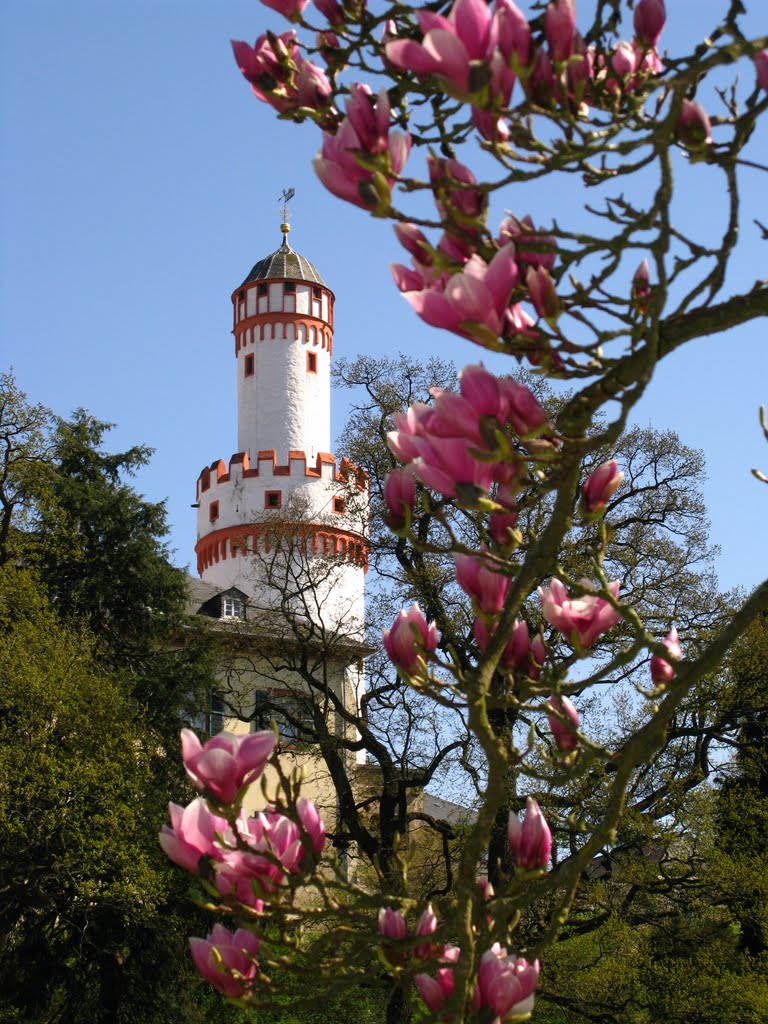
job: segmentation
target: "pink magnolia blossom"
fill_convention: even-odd
[[[547,6],[545,17],[545,31],[552,60],[557,63],[561,63],[567,60],[573,52],[575,27],[576,21],[574,0],[555,0]]]
[[[386,479],[383,490],[384,501],[387,508],[386,522],[389,527],[395,531],[402,530],[410,520],[414,508],[416,496],[416,487],[412,471],[397,468],[390,471]]]
[[[290,20],[297,20],[310,0],[260,0],[264,5],[276,11],[285,17]]]
[[[641,56],[630,42],[623,41],[618,43],[614,50],[608,57],[608,71],[606,75],[606,87],[612,92],[629,87],[632,77],[638,69]]]
[[[389,206],[389,190],[403,168],[409,155],[411,142],[409,134],[390,130],[390,106],[386,91],[382,89],[375,99],[368,85],[353,84],[346,107],[346,116],[335,134],[324,132],[322,147],[312,164],[322,183],[336,196],[364,208]],[[377,172],[359,162],[355,154],[378,159],[381,165]]]
[[[634,31],[639,42],[647,47],[657,47],[666,19],[664,0],[640,0],[635,8],[633,19]]]
[[[568,752],[577,748],[579,743],[576,733],[579,725],[579,718],[577,710],[567,696],[555,695],[550,698],[550,704],[556,713],[548,712],[548,722],[556,745],[561,752]]]
[[[454,554],[457,583],[471,598],[483,615],[492,616],[499,614],[503,608],[506,595],[510,585],[510,578],[497,570],[483,558],[473,555]]]
[[[478,970],[477,988],[479,1006],[489,1008],[499,1023],[530,1014],[533,1008],[535,991],[539,974],[539,962],[529,964],[527,960],[507,955],[506,949],[495,943],[481,958]]]
[[[486,0],[456,0],[447,18],[425,9],[417,10],[416,14],[423,37],[421,43],[406,39],[397,39],[387,43],[385,49],[387,61],[401,70],[412,71],[421,76],[434,75],[441,79],[448,91],[464,99],[478,88],[474,80],[472,62],[486,62],[491,58],[495,44],[495,23]]]
[[[387,938],[398,941],[405,939],[407,932],[405,920],[402,914],[399,910],[394,910],[390,907],[380,909],[378,916],[378,929],[381,935]]]
[[[562,633],[571,644],[585,650],[592,646],[598,637],[618,623],[621,619],[621,614],[612,607],[608,601],[595,594],[587,594],[581,597],[571,598],[562,582],[555,578],[548,589],[538,588],[544,616],[550,624]],[[608,584],[608,590],[614,599],[618,599],[620,585],[618,580]],[[589,580],[581,580],[583,587],[591,587]]]
[[[299,797],[296,803],[296,809],[299,820],[308,836],[313,851],[317,856],[323,851],[325,844],[325,827],[317,808],[313,802],[303,797]]]
[[[440,159],[430,154],[427,160],[430,182],[438,212],[442,220],[451,224],[460,225],[465,236],[477,237],[477,222],[484,219],[488,201],[486,193],[476,187],[477,183],[475,176],[467,166],[454,159]]]
[[[446,967],[438,969],[435,978],[425,973],[419,973],[414,976],[414,983],[426,1007],[432,1014],[440,1010],[453,993],[455,986],[453,968]]]
[[[336,64],[339,58],[339,51],[341,46],[339,38],[332,31],[324,31],[316,34],[316,45],[326,65],[331,66]]]
[[[523,439],[533,434],[539,434],[550,431],[551,427],[546,412],[534,395],[527,387],[510,378],[500,378],[500,384],[503,394],[507,401],[507,415],[510,422],[519,436]]]
[[[488,265],[477,253],[468,259],[461,271],[450,277],[445,283],[438,281],[427,287],[406,287],[402,294],[420,318],[430,325],[448,330],[473,341],[478,330],[497,337],[504,331],[507,308],[518,277],[514,246],[507,245],[500,249]],[[417,285],[413,279],[405,283],[410,286]]]
[[[185,808],[173,803],[169,804],[171,827],[163,825],[159,838],[160,844],[170,860],[194,874],[198,873],[200,861],[204,858],[221,859],[221,850],[216,844],[216,834],[228,831],[228,825],[226,820],[209,812],[205,799],[197,798]]]
[[[757,85],[765,91],[768,91],[768,50],[762,50],[755,55],[754,62],[757,78]]]
[[[189,942],[192,956],[198,971],[208,982],[228,997],[235,998],[242,996],[251,988],[258,971],[256,960],[259,949],[259,939],[249,931],[241,928],[233,933],[220,924],[216,924],[207,939],[197,938],[190,938]]]
[[[574,52],[567,65],[566,70],[567,97],[574,104],[581,104],[589,94],[589,85],[594,76],[595,70],[595,56],[593,48],[587,46],[579,32],[574,33]]]
[[[434,413],[434,409],[421,403],[410,407],[406,414],[396,413],[393,417],[398,430],[389,432],[387,436],[388,445],[395,456],[410,465],[411,469],[424,485],[448,497],[456,497],[463,484],[486,492],[490,487],[494,477],[495,468],[493,464],[476,460],[470,453],[476,443],[473,439],[465,437],[444,437],[430,433],[431,418]]]
[[[515,864],[522,869],[531,870],[547,867],[550,859],[552,842],[550,830],[536,800],[532,797],[527,797],[525,814],[522,823],[514,813],[510,812],[508,823],[508,840]]]
[[[592,516],[602,512],[610,499],[620,486],[624,473],[619,471],[617,461],[612,459],[602,464],[590,474],[581,489],[581,495],[582,507],[586,514]]]
[[[428,904],[420,917],[415,930],[415,936],[422,938],[426,938],[434,933],[438,927],[438,921],[431,904]],[[413,952],[418,959],[425,960],[431,959],[442,952],[442,947],[429,942],[419,944],[414,947]]]
[[[262,898],[264,891],[257,875],[240,875],[235,867],[231,867],[218,861],[214,866],[215,868],[214,883],[222,898],[226,900],[230,899],[249,907],[260,913],[264,910],[264,902]]]
[[[501,664],[506,668],[524,672],[530,679],[539,679],[546,656],[546,649],[541,632],[531,641],[527,622],[515,619],[512,634],[501,657]],[[489,628],[481,617],[476,617],[474,625],[474,635],[479,651],[485,652],[495,631],[495,626]]]
[[[663,64],[655,48],[645,49],[634,40],[633,45],[636,57],[636,72],[634,77],[627,86],[631,90],[637,88],[649,75],[657,75],[661,73],[663,69]]]
[[[549,107],[553,105],[556,93],[560,93],[559,80],[555,72],[550,54],[542,48],[536,51],[534,56],[533,69],[527,83],[526,92],[529,98],[541,107]]]
[[[391,629],[382,631],[382,638],[386,653],[396,668],[408,676],[419,676],[424,674],[424,662],[434,655],[437,645],[437,629],[434,621],[428,624],[417,603],[414,603],[407,613],[403,608],[396,618]]]
[[[513,0],[496,0],[495,11],[496,27],[499,51],[507,64],[517,70],[523,70],[528,68],[531,62],[531,29],[527,20]]]
[[[513,217],[506,218],[500,226],[498,244],[502,245],[511,240],[515,243],[516,259],[520,267],[544,267],[550,270],[554,265],[557,255],[557,249],[555,237],[536,230],[531,217],[527,215],[521,219]]]
[[[656,687],[660,689],[665,687],[675,677],[676,671],[675,667],[664,658],[653,654],[650,663],[651,678]],[[674,626],[662,642],[672,657],[679,660],[683,657],[677,630]]]
[[[332,93],[331,83],[321,68],[304,59],[297,45],[295,31],[289,31],[277,36],[261,35],[252,47],[241,41],[232,41],[233,52],[238,66],[257,97],[270,105],[281,114],[304,107],[315,110],[322,110],[329,107]]]
[[[411,223],[399,223],[394,226],[394,230],[398,239],[403,246],[414,258],[419,264],[426,267],[431,266],[433,261],[430,251],[429,241],[420,229]]]
[[[318,10],[328,21],[333,27],[338,28],[344,23],[344,13],[340,4],[335,0],[314,0],[315,6]]]
[[[493,482],[495,469],[494,465],[476,460],[471,453],[472,442],[462,438],[439,438],[432,440],[418,437],[414,439],[419,455],[411,464],[415,473],[425,486],[450,498],[457,498],[464,487],[471,487],[474,491],[487,492]]]
[[[495,512],[490,515],[488,521],[488,532],[496,544],[500,547],[504,547],[511,543],[513,539],[511,533],[515,528],[517,520],[517,512],[507,502],[507,509],[502,512]],[[511,505],[514,506],[514,499],[511,499]]]
[[[472,119],[482,137],[491,142],[501,143],[507,142],[510,137],[510,129],[505,119],[496,112],[487,111],[477,107],[472,107]]]
[[[679,142],[689,150],[700,150],[712,143],[711,123],[704,109],[694,101],[684,98],[676,127],[676,136]]]
[[[274,750],[276,742],[275,734],[270,730],[239,736],[224,732],[212,738],[202,745],[193,731],[184,728],[181,732],[182,757],[186,773],[199,792],[207,792],[222,803],[232,803],[242,787],[249,784],[261,775]]]
[[[262,893],[271,893],[283,882],[285,875],[298,872],[304,855],[304,850],[298,826],[288,818],[273,811],[267,811],[248,818],[243,814],[237,821],[237,837],[244,848],[223,848],[219,854],[224,865],[225,877],[253,880]]]
[[[527,271],[525,280],[530,299],[538,315],[543,318],[549,320],[556,319],[559,309],[559,304],[553,281],[547,269],[543,266],[535,267],[530,266]]]
[[[477,497],[476,491],[487,493],[494,483],[501,485],[498,501],[503,504],[504,487],[511,487],[520,467],[516,460],[483,458],[483,453],[492,454],[498,449],[498,433],[511,425],[522,439],[548,434],[552,428],[542,407],[526,387],[509,378],[495,377],[480,364],[466,367],[459,378],[460,394],[441,389],[432,389],[435,404],[415,403],[405,412],[392,415],[397,429],[388,433],[387,442],[390,449],[428,487],[450,498],[463,497],[470,505]],[[514,500],[510,489],[511,504],[507,502],[509,513],[514,513]]]

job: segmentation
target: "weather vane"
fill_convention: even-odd
[[[288,204],[295,194],[295,189],[290,187],[282,191],[280,199],[281,206],[280,207],[282,217],[281,230],[287,243],[287,235],[290,230],[289,220],[290,214],[290,210]]]

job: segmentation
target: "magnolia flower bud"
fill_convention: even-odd
[[[410,521],[415,502],[416,492],[415,482],[411,473],[401,469],[393,469],[387,477],[384,486],[383,495],[387,510],[386,523],[393,531],[399,531],[407,527]]]
[[[437,644],[437,630],[434,621],[428,624],[417,603],[414,603],[408,611],[402,610],[398,615],[391,629],[382,631],[382,638],[386,653],[396,668],[408,676],[420,676],[424,673],[423,661],[435,652]]]
[[[757,85],[765,91],[768,91],[768,50],[762,50],[755,55],[754,60],[757,78]]]
[[[387,938],[392,939],[397,941],[402,940],[406,937],[406,924],[402,913],[398,910],[394,910],[390,907],[380,909],[378,916],[378,929],[381,935]]]
[[[561,714],[548,713],[548,722],[558,749],[562,752],[568,752],[577,748],[579,743],[576,732],[579,724],[578,712],[568,697],[556,695],[550,698],[550,703],[553,709]]]
[[[330,24],[335,27],[339,27],[343,23],[344,15],[341,7],[336,0],[315,0],[315,5],[320,13],[324,15]]]
[[[623,472],[618,471],[618,463],[614,460],[609,460],[592,472],[581,489],[581,500],[583,513],[588,516],[596,516],[604,511],[610,499],[619,487],[624,476]]]
[[[650,294],[650,272],[647,260],[643,259],[634,274],[632,284],[631,296],[635,305],[641,313],[645,312],[647,305],[647,301]]]
[[[528,796],[525,813],[522,823],[515,814],[510,813],[508,823],[508,839],[515,864],[522,869],[529,870],[547,867],[550,858],[552,842],[550,830],[536,800]]]
[[[526,275],[526,284],[531,301],[538,315],[546,320],[553,320],[557,318],[559,310],[559,304],[553,281],[547,269],[542,266],[529,268]]]
[[[491,616],[501,612],[510,583],[510,578],[497,571],[482,558],[472,555],[455,554],[456,579],[459,585],[474,601],[483,614]]]
[[[676,136],[679,142],[689,150],[701,150],[712,143],[711,124],[705,111],[698,103],[684,98],[676,127]]]
[[[653,682],[658,689],[663,689],[675,677],[676,671],[671,663],[657,654],[651,657],[650,665],[651,677]],[[673,627],[662,643],[676,660],[682,659],[682,651],[679,642],[677,629]]]
[[[575,25],[575,5],[574,0],[556,0],[547,6],[545,18],[545,31],[552,59],[556,62],[562,62],[568,59],[573,52]]]
[[[640,0],[635,8],[633,22],[635,34],[639,42],[648,47],[655,47],[658,43],[666,18],[664,0]]]
[[[423,938],[430,936],[437,930],[438,924],[438,920],[430,903],[423,912],[417,924],[415,931],[416,936]],[[427,960],[431,958],[440,947],[433,944],[434,943],[426,942],[415,946],[413,950],[414,956],[422,960]]]

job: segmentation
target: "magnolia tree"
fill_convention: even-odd
[[[509,1022],[529,1017],[547,950],[564,930],[584,870],[616,837],[632,780],[664,745],[668,729],[691,693],[768,603],[768,582],[757,588],[716,632],[687,646],[675,623],[659,634],[604,569],[612,535],[611,508],[624,472],[618,459],[595,455],[619,449],[630,413],[653,379],[656,364],[684,345],[768,313],[768,287],[732,294],[726,286],[740,226],[739,172],[768,101],[768,37],[750,40],[742,32],[743,5],[736,0],[693,54],[672,57],[663,50],[664,0],[597,0],[591,24],[578,23],[574,0],[532,4],[527,16],[512,0],[459,0],[418,8],[383,4],[370,11],[362,0],[268,0],[298,28],[234,44],[235,59],[256,96],[288,120],[314,120],[323,133],[314,169],[327,190],[365,213],[390,220],[410,263],[393,267],[394,284],[422,321],[466,340],[468,362],[456,385],[396,416],[388,447],[399,462],[383,487],[388,526],[411,552],[453,558],[455,579],[474,618],[475,658],[463,657],[414,603],[400,612],[382,638],[390,663],[420,699],[464,716],[473,744],[479,807],[457,855],[451,892],[436,911],[411,899],[395,871],[378,890],[350,884],[326,849],[323,823],[295,777],[280,774],[267,811],[251,819],[242,812],[243,795],[275,753],[272,733],[217,737],[203,745],[189,732],[183,736],[183,761],[201,796],[186,809],[175,808],[161,842],[172,859],[198,876],[212,906],[238,930],[217,923],[207,939],[191,939],[195,962],[209,982],[242,1005],[268,1003],[282,978],[286,989],[323,979],[329,990],[366,983],[387,988],[387,1022],[408,1020],[415,990],[426,1013],[447,1021]],[[512,185],[547,180],[551,202],[567,175],[594,191],[595,200],[537,225],[518,208],[490,223],[492,201],[515,202]],[[580,713],[597,686],[616,677],[633,681],[635,725],[610,744],[581,727]],[[703,173],[723,175],[721,237],[675,220],[681,178],[689,190]],[[518,363],[571,389],[554,413],[514,372]],[[578,579],[562,558],[567,537],[584,532],[588,574]],[[509,816],[500,850],[498,823],[512,780],[526,810]],[[484,367],[479,349],[512,357],[510,373],[497,375]],[[563,812],[562,792],[583,793],[584,808]]]

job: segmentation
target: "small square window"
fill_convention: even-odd
[[[346,510],[345,498],[335,497],[333,500],[333,509],[335,513],[344,514]]]
[[[222,618],[230,618],[245,619],[245,608],[244,603],[241,599],[233,597],[224,597],[222,600]]]
[[[279,509],[281,506],[281,502],[282,492],[278,490],[276,491],[269,491],[265,492],[265,509]]]
[[[239,293],[238,294],[238,299],[241,301],[245,299],[245,289],[240,289]]]
[[[287,293],[295,293],[296,289],[296,283],[289,281],[284,283],[284,291]]]
[[[244,376],[248,377],[254,375],[254,354],[246,354],[244,362]]]
[[[257,290],[257,295],[260,297],[268,295],[268,288],[267,284],[259,284]]]
[[[314,298],[319,300],[321,297],[321,291],[320,287],[313,286],[312,293]]]
[[[317,373],[317,357],[316,353],[308,352],[307,355],[307,371],[311,373]]]
[[[209,507],[209,522],[215,522],[219,517],[219,502],[217,499],[216,501],[212,501]]]

